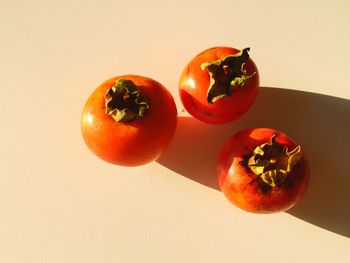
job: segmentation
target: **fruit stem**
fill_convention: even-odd
[[[273,187],[278,187],[285,181],[295,165],[297,164],[302,157],[302,153],[301,146],[297,146],[291,151],[285,146],[276,141],[276,135],[273,135],[270,143],[265,143],[255,148],[253,153],[248,161],[248,166],[254,173],[260,177],[263,182]]]
[[[108,90],[105,95],[105,110],[106,114],[110,115],[114,120],[118,122],[125,121],[132,121],[143,117],[148,113],[149,106],[145,98],[139,89],[131,80],[127,79],[118,79],[115,85]]]
[[[244,68],[245,63],[249,60],[249,56],[248,52],[251,48],[246,48],[238,53],[233,55],[229,55],[221,59],[215,61],[209,62],[205,62],[201,64],[201,69],[203,70],[207,69],[209,73],[210,78],[210,82],[209,87],[207,93],[207,99],[208,103],[213,103],[218,100],[224,97],[231,96],[232,90],[239,88],[243,88],[247,84],[251,77],[257,73],[255,72],[249,75]]]

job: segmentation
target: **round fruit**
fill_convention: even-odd
[[[90,96],[87,101],[83,110],[81,121],[81,128],[84,140],[91,151],[104,160],[116,164],[126,166],[135,166],[145,164],[157,159],[169,145],[175,131],[177,122],[177,110],[172,96],[166,88],[156,81],[146,77],[135,75],[124,75],[122,76],[114,77],[101,84]]]
[[[309,166],[301,146],[296,144],[292,139],[282,132],[267,128],[255,128],[241,131],[231,137],[225,144],[222,149],[218,160],[217,169],[217,174],[220,187],[225,196],[235,205],[240,208],[250,212],[261,213],[268,213],[284,211],[296,204],[303,195],[307,189],[309,180]]]
[[[218,124],[227,123],[237,119],[247,112],[255,100],[258,92],[259,82],[259,74],[256,66],[249,56],[249,47],[241,50],[229,47],[215,47],[206,50],[194,57],[187,65],[183,71],[179,83],[179,91],[182,102],[186,110],[194,117],[204,122],[211,124]]]

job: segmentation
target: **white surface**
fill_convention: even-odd
[[[0,2],[0,67],[1,81],[0,114],[1,125],[0,134],[0,262],[201,262],[332,262],[345,262],[350,258],[349,169],[345,165],[349,162],[350,78],[350,2],[346,0],[318,1],[159,1],[6,1]],[[123,168],[103,162],[87,150],[80,133],[80,114],[86,99],[96,86],[111,76],[129,73],[145,75],[158,80],[172,92],[180,112],[182,108],[177,91],[177,82],[181,71],[190,58],[204,49],[215,45],[225,45],[240,48],[251,47],[251,56],[259,68],[263,88],[253,109],[237,123],[220,126],[208,126],[187,118],[182,118],[171,148],[161,160],[138,168]],[[249,126],[271,126],[284,131],[304,145],[311,163],[312,182],[303,202],[289,212],[272,215],[248,214],[232,206],[217,189],[215,175],[215,160],[222,143],[233,133]],[[191,146],[183,148],[182,141]]]

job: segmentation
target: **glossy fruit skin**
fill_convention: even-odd
[[[277,135],[276,141],[290,149],[294,149],[297,145],[292,139],[282,132],[267,128],[253,128],[241,131],[232,136],[224,145],[219,156],[217,164],[217,174],[220,188],[228,200],[238,207],[249,212],[260,213],[273,213],[287,210],[296,204],[304,194],[308,187],[309,181],[309,167],[304,152],[303,156],[295,166],[289,176],[287,181],[279,187],[273,188],[256,179],[258,175],[254,174],[247,165],[247,160],[256,147],[262,144],[270,141],[273,135]]]
[[[207,62],[211,62],[225,57],[229,55],[238,54],[240,50],[229,47],[213,47],[202,52],[193,58],[184,69],[181,75],[179,83],[179,91],[181,100],[186,110],[195,118],[203,122],[211,124],[221,124],[233,121],[239,118],[248,111],[254,102],[258,93],[259,83],[259,74],[256,66],[252,59],[250,59],[245,63],[244,68],[249,75],[255,73],[246,86],[233,92],[231,96],[225,97],[213,103],[207,103],[207,92],[210,81],[210,77],[207,70],[201,70],[201,64]]]
[[[94,90],[88,99],[83,110],[81,120],[81,129],[84,140],[90,150],[102,159],[108,162],[124,166],[136,166],[145,164],[155,160],[160,156],[170,143],[175,131],[177,122],[177,109],[173,98],[170,92],[163,86],[155,80],[143,76],[133,75],[125,75],[112,78],[104,82]],[[129,122],[117,122],[109,115],[105,113],[105,93],[120,79],[128,79],[134,82],[141,91],[148,101],[149,107],[148,113],[142,118]]]

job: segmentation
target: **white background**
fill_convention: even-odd
[[[350,121],[350,4],[349,0],[311,1],[204,1],[159,1],[119,1],[37,1],[1,0],[0,5],[0,80],[0,262],[72,262],[76,263],[105,262],[313,262],[346,262],[350,257],[350,181],[349,177]],[[181,117],[174,140],[169,150],[159,161],[138,168],[123,168],[101,161],[86,148],[80,132],[80,115],[87,97],[104,79],[127,73],[145,75],[158,80],[173,93]],[[222,143],[233,133],[246,127],[271,127],[284,131],[305,147],[310,162],[312,180],[304,200],[290,211],[272,215],[257,215],[244,212],[230,204],[218,189],[215,176],[215,162]],[[185,64],[195,55],[204,49],[219,45],[251,48],[250,55],[259,68],[262,88],[255,104],[248,114],[235,123],[218,126],[205,125],[188,117],[181,104],[177,90],[178,78]]]

